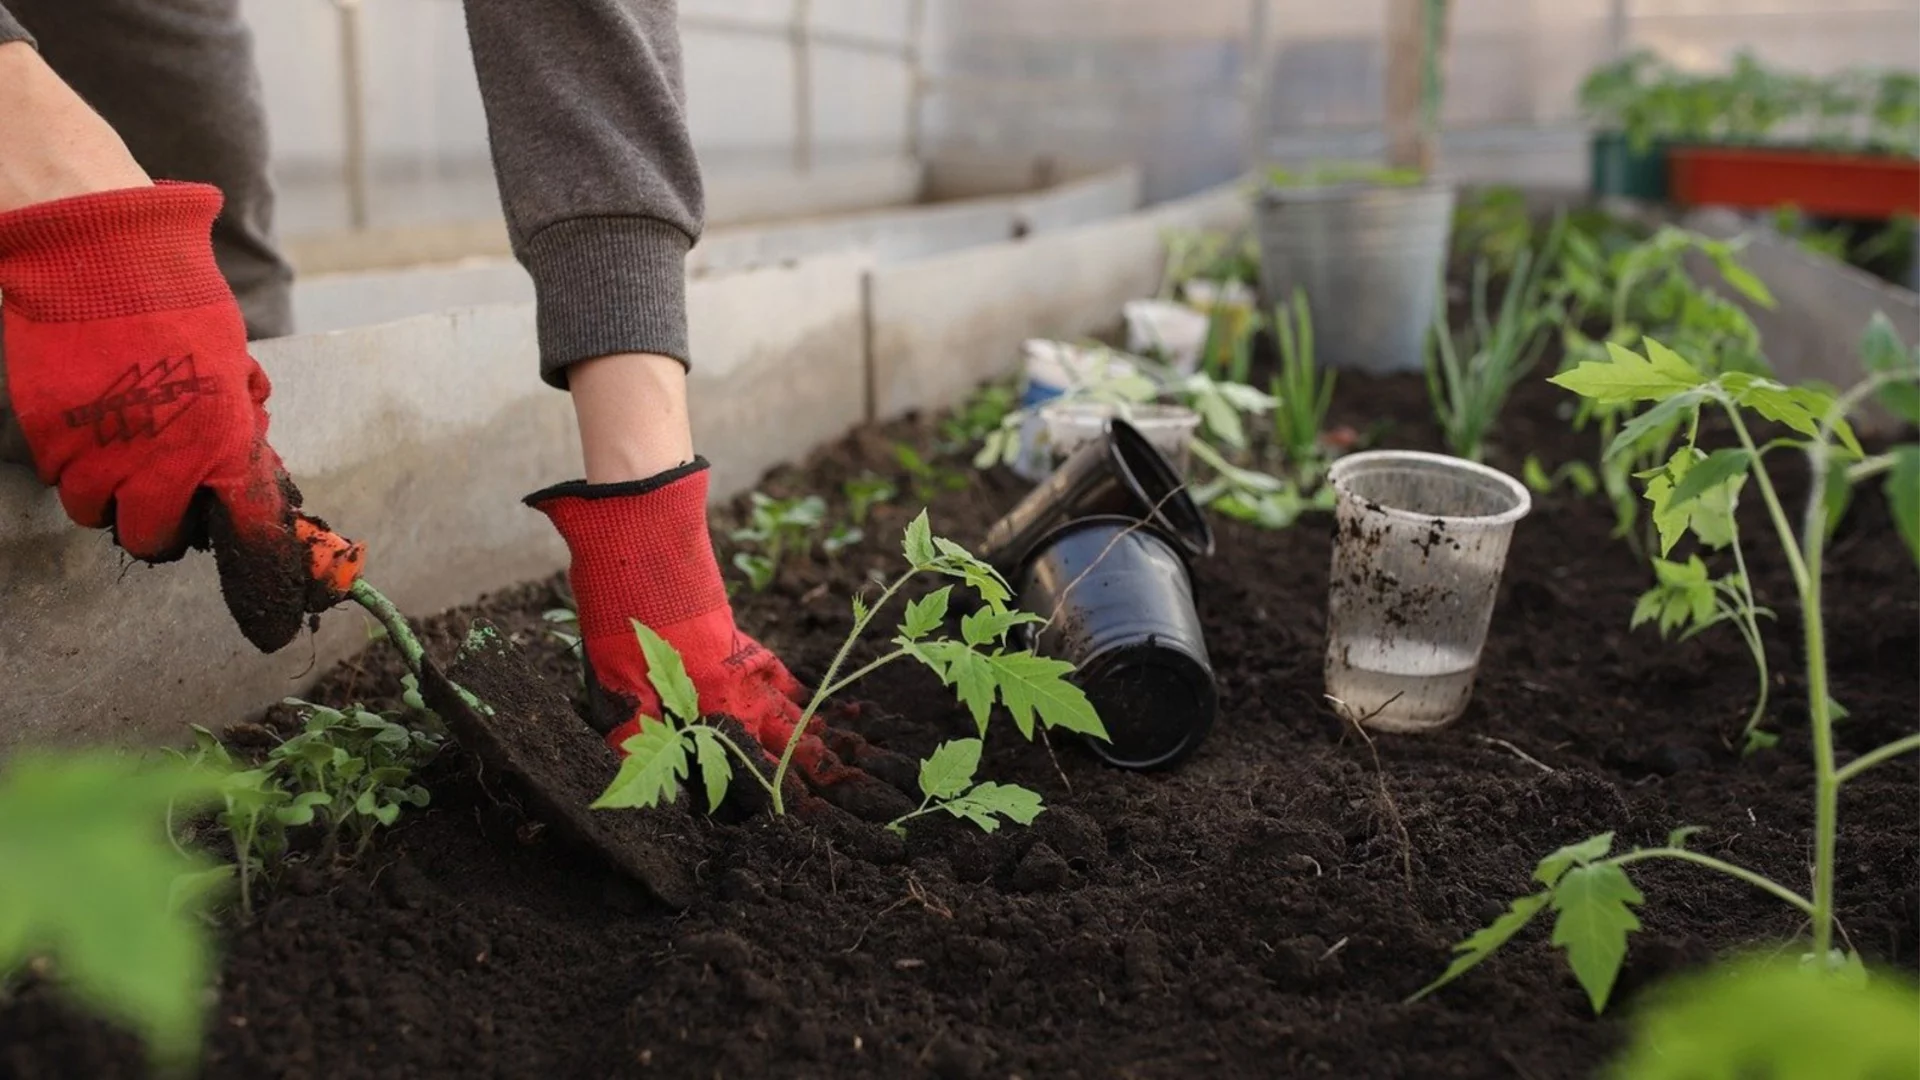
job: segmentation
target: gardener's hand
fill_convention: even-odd
[[[803,689],[776,656],[737,628],[713,551],[707,525],[708,464],[699,460],[644,481],[612,484],[565,483],[530,495],[525,501],[551,518],[573,555],[570,573],[586,655],[590,708],[594,725],[616,750],[639,731],[641,717],[661,717],[660,698],[652,686],[633,622],[647,626],[677,650],[696,690],[702,715],[736,719],[772,759],[783,752],[802,714]],[[895,816],[913,808],[907,797],[857,765],[882,755],[854,737],[831,731],[816,716],[794,752],[794,767],[816,791],[864,817]],[[842,753],[859,755],[851,765]]]
[[[55,487],[68,515],[81,526],[112,529],[115,541],[134,557],[153,563],[179,558],[189,546],[214,546],[228,606],[246,639],[265,652],[290,642],[308,609],[306,558],[291,521],[300,498],[266,439],[268,379],[247,352],[242,316],[214,261],[209,231],[223,201],[217,189],[201,185],[159,184],[62,198],[0,213],[0,322],[12,405],[40,478]]]

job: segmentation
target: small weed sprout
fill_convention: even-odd
[[[907,474],[911,490],[916,501],[929,503],[940,494],[964,490],[969,482],[965,473],[930,462],[912,446],[905,443],[898,443],[893,448],[894,459]]]
[[[267,760],[293,798],[281,820],[288,826],[317,825],[322,831],[322,857],[332,858],[348,850],[354,858],[364,853],[378,828],[393,825],[405,807],[423,808],[430,802],[427,790],[413,780],[415,772],[439,749],[440,738],[408,727],[357,704],[341,710],[289,698],[285,703],[305,716],[304,730],[271,750]]]
[[[821,546],[823,553],[831,560],[837,560],[839,556],[865,538],[864,530],[857,526],[844,522],[835,524],[822,539]]]
[[[356,704],[342,711],[290,698],[285,703],[305,717],[304,730],[273,749],[259,767],[242,769],[211,730],[193,724],[194,746],[190,752],[169,751],[189,766],[209,769],[219,776],[217,823],[231,838],[242,913],[252,916],[254,882],[278,867],[290,850],[289,830],[308,826],[319,830],[322,859],[363,855],[378,828],[395,823],[404,807],[425,807],[430,793],[412,777],[441,744],[440,736],[409,728]]]
[[[848,503],[848,516],[853,526],[864,527],[874,508],[891,502],[899,492],[890,479],[868,472],[845,482],[842,492]]]
[[[832,660],[779,757],[771,777],[765,777],[752,756],[758,749],[742,747],[699,716],[697,695],[676,652],[646,626],[634,625],[666,717],[642,719],[640,732],[621,747],[627,754],[616,777],[592,806],[602,809],[649,807],[675,799],[693,764],[700,768],[710,807],[717,807],[734,775],[731,756],[749,764],[748,774],[766,790],[776,816],[785,814],[784,786],[795,750],[811,719],[828,699],[885,665],[910,657],[931,668],[968,708],[983,736],[996,702],[1007,710],[1023,737],[1032,739],[1036,724],[1105,739],[1107,733],[1083,692],[1067,680],[1072,665],[1008,647],[1007,636],[1016,626],[1040,621],[1038,617],[1009,608],[1010,590],[998,573],[949,539],[933,536],[924,510],[906,529],[903,546],[909,569],[890,582],[872,605],[857,596],[853,599],[854,626]],[[924,575],[954,578],[975,593],[984,606],[961,620],[961,640],[935,635],[946,621],[952,584],[906,604],[891,650],[849,673],[842,674],[853,648],[882,609],[911,582]],[[1016,820],[1027,804],[1010,795],[1004,813]],[[994,787],[983,798],[997,799],[1012,788]],[[953,751],[934,775],[945,776]]]
[[[960,452],[969,449],[1002,427],[1006,417],[1018,406],[1018,396],[1012,384],[996,382],[981,387],[955,412],[941,421],[939,428],[939,444],[942,452]]]
[[[785,560],[792,556],[804,557],[810,551],[815,533],[820,529],[826,514],[825,502],[818,496],[779,500],[756,491],[750,495],[749,519],[745,526],[732,532],[731,539],[744,547],[733,556],[733,565],[744,574],[753,592],[765,591],[776,579]]]
[[[1903,538],[1920,533],[1920,444],[1907,444],[1878,457],[1865,458],[1845,419],[1871,395],[1898,412],[1919,405],[1912,392],[1920,386],[1920,355],[1886,350],[1870,378],[1839,397],[1824,390],[1786,385],[1744,372],[1708,373],[1650,338],[1643,355],[1612,343],[1609,362],[1585,362],[1552,381],[1601,404],[1653,403],[1615,438],[1631,444],[1635,426],[1682,418],[1691,432],[1702,408],[1716,408],[1726,415],[1739,446],[1697,459],[1691,443],[1673,458],[1684,463],[1677,476],[1672,463],[1645,478],[1650,492],[1664,481],[1653,515],[1671,527],[1699,503],[1749,477],[1758,491],[1794,580],[1801,608],[1808,705],[1815,772],[1812,895],[1802,895],[1754,871],[1687,848],[1695,827],[1676,828],[1663,846],[1615,853],[1610,831],[1564,847],[1540,860],[1532,877],[1542,888],[1513,902],[1505,914],[1455,947],[1457,956],[1440,977],[1413,996],[1422,998],[1469,971],[1548,908],[1556,914],[1552,941],[1563,948],[1596,1013],[1604,1009],[1625,956],[1627,935],[1641,926],[1633,910],[1645,900],[1626,872],[1633,863],[1657,859],[1684,861],[1733,877],[1801,911],[1811,922],[1811,954],[1818,968],[1857,968],[1857,960],[1835,955],[1833,935],[1839,791],[1852,777],[1920,748],[1920,733],[1908,734],[1838,766],[1833,741],[1835,706],[1830,690],[1822,599],[1824,546],[1843,500],[1828,497],[1830,487],[1843,488],[1884,473],[1889,485],[1904,484],[1915,490],[1894,513],[1916,515],[1900,525]],[[1800,530],[1795,531],[1763,459],[1767,450],[1799,448],[1808,456],[1810,489]],[[1746,425],[1748,412],[1780,424],[1795,433],[1760,446]],[[1682,584],[1688,620],[1697,617],[1698,584]]]
[[[584,652],[577,611],[571,607],[561,607],[543,611],[542,618],[547,625],[547,635],[561,645],[578,660],[584,660]],[[416,678],[410,674],[405,677],[411,697],[404,699],[409,706],[421,712],[428,711],[419,694]],[[584,662],[578,670],[578,678],[583,688],[585,684]]]

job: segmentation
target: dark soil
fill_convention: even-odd
[[[1793,940],[1803,920],[1766,895],[1686,866],[1652,865],[1636,875],[1647,899],[1609,1019],[1597,1020],[1540,924],[1479,970],[1420,1005],[1401,1001],[1444,968],[1451,945],[1501,912],[1546,850],[1611,829],[1621,845],[1660,843],[1676,825],[1705,826],[1693,845],[1805,888],[1812,791],[1793,593],[1779,555],[1750,544],[1760,596],[1781,613],[1772,635],[1778,749],[1744,761],[1729,747],[1753,694],[1751,667],[1731,631],[1675,647],[1626,625],[1647,571],[1618,540],[1603,501],[1546,496],[1518,530],[1473,705],[1458,725],[1438,735],[1362,741],[1322,704],[1320,679],[1329,537],[1324,517],[1279,534],[1220,521],[1218,554],[1198,564],[1195,581],[1223,709],[1209,742],[1181,770],[1150,776],[1112,771],[1072,745],[1030,745],[997,730],[982,773],[1037,788],[1052,808],[1032,827],[987,836],[939,819],[917,821],[907,841],[817,805],[800,820],[723,824],[665,811],[652,835],[676,842],[691,895],[677,913],[530,817],[513,788],[453,747],[430,770],[434,805],[396,827],[365,865],[337,874],[288,872],[253,924],[231,932],[205,1071],[213,1077],[1010,1076],[1586,1076],[1618,1047],[1637,994],[1651,982],[1735,948]],[[1829,556],[1828,618],[1843,755],[1853,755],[1914,729],[1920,583],[1876,493],[1862,493]],[[1844,796],[1837,904],[1848,939],[1871,960],[1912,969],[1920,952],[1920,778],[1912,757],[1865,775]],[[803,681],[819,678],[849,620],[846,593],[889,558],[916,500],[907,494],[868,523],[869,540],[837,563],[802,566],[766,594],[738,598],[740,621],[785,656]],[[106,1077],[137,1074],[138,1048],[30,985],[0,1008],[0,1075]],[[914,755],[971,727],[925,671],[896,665],[866,683],[868,737]],[[540,613],[565,599],[559,580],[526,586],[433,622],[429,641],[441,657],[475,616],[497,623],[556,687],[572,692],[578,667],[545,633]],[[1338,418],[1360,430],[1387,416],[1386,445],[1437,446],[1418,379],[1341,383]],[[769,491],[831,493],[864,469],[897,476],[890,443],[932,434],[908,424],[854,435],[803,470],[769,478]],[[1563,394],[1539,383],[1521,392],[1504,425],[1505,445],[1559,464],[1592,449],[1565,426]],[[998,475],[932,498],[936,529],[972,543],[1020,491]],[[383,646],[331,676],[325,697],[384,701],[398,689]]]

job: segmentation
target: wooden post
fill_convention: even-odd
[[[1445,0],[1388,0],[1386,35],[1385,109],[1389,166],[1431,172],[1437,163],[1439,101],[1444,81],[1449,6]]]

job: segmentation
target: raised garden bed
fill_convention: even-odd
[[[1613,540],[1605,501],[1543,495],[1517,531],[1473,703],[1458,726],[1436,735],[1362,741],[1320,699],[1329,541],[1323,516],[1279,532],[1219,520],[1219,553],[1196,564],[1196,589],[1220,690],[1221,716],[1209,742],[1177,772],[1146,776],[1108,769],[1074,747],[990,738],[986,772],[1042,791],[1050,808],[1033,826],[986,835],[938,817],[916,820],[906,841],[839,815],[726,825],[687,815],[680,830],[699,898],[681,914],[652,908],[639,889],[557,843],[457,747],[443,752],[427,775],[433,806],[402,821],[361,866],[337,878],[294,867],[228,944],[205,1062],[211,1077],[500,1076],[1586,1076],[1618,1046],[1637,993],[1654,981],[1758,940],[1793,939],[1802,920],[1769,896],[1689,867],[1651,864],[1638,879],[1648,897],[1608,1019],[1598,1021],[1542,925],[1429,1001],[1400,1003],[1444,967],[1452,945],[1502,912],[1544,851],[1611,829],[1626,843],[1657,843],[1678,825],[1705,826],[1693,844],[1795,885],[1806,881],[1810,781],[1791,585],[1776,548],[1750,554],[1758,594],[1775,608],[1777,749],[1744,760],[1730,747],[1751,697],[1751,667],[1734,635],[1708,635],[1679,648],[1626,626],[1646,565]],[[1829,553],[1828,610],[1843,759],[1912,729],[1920,584],[1874,489],[1864,489]],[[1864,774],[1843,794],[1837,910],[1848,939],[1868,960],[1913,970],[1920,947],[1920,768],[1910,757]],[[844,599],[873,567],[892,566],[895,537],[919,503],[904,493],[836,563],[798,565],[766,592],[738,597],[739,615],[806,679],[818,679],[848,623]],[[68,1010],[32,980],[0,1004],[0,1076],[139,1076],[137,1042]],[[972,724],[925,670],[897,665],[862,683],[868,736],[917,756]],[[442,651],[479,615],[510,631],[548,676],[571,686],[578,669],[541,620],[563,597],[550,580],[433,621],[429,641]],[[1550,464],[1591,455],[1593,437],[1568,431],[1568,395],[1534,378],[1514,396],[1491,462],[1516,474],[1529,451]],[[1388,417],[1381,445],[1440,449],[1424,384],[1417,376],[1342,379],[1333,421],[1364,429]],[[765,485],[771,494],[830,493],[869,468],[911,488],[891,449],[896,439],[930,443],[931,429],[910,423],[864,432]],[[938,529],[971,544],[1019,496],[1020,484],[998,472],[930,499]],[[398,693],[396,658],[379,645],[328,677],[321,699],[381,701]]]

